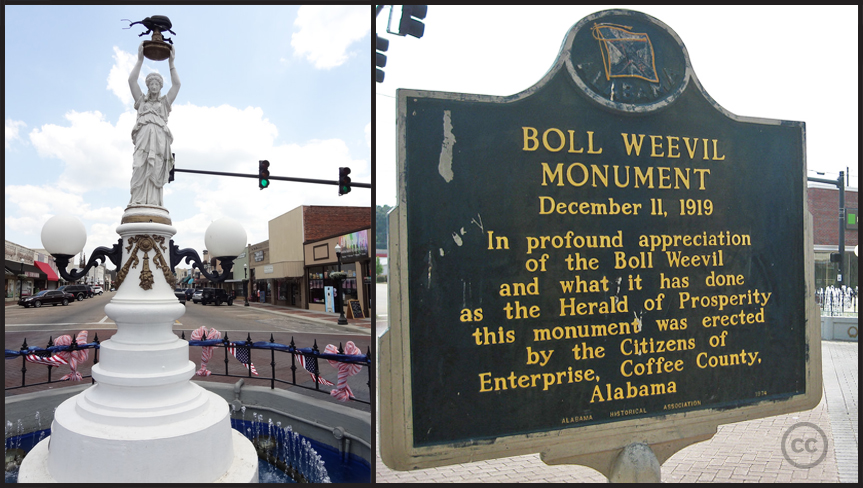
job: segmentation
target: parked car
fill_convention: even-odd
[[[173,292],[181,304],[185,305],[186,303],[186,295],[184,290],[182,289],[177,289]]]
[[[75,298],[80,301],[90,296],[90,291],[87,285],[66,285],[57,289],[59,290],[73,294]]]
[[[104,292],[103,288],[99,285],[95,285],[94,287],[93,285],[93,290],[94,294],[102,295]]]
[[[204,290],[199,289],[195,290],[193,295],[192,298],[193,303],[200,303],[202,299],[202,295],[203,291]]]
[[[28,308],[31,306],[38,308],[45,304],[51,304],[55,307],[57,304],[68,305],[69,301],[74,301],[76,297],[71,293],[66,292],[59,290],[43,290],[34,295],[28,297],[24,297],[19,300],[18,304]]]
[[[226,302],[230,306],[232,305],[233,299],[227,292],[226,290],[213,288],[204,288],[202,295],[201,304],[206,305],[209,303],[213,303],[216,305]]]

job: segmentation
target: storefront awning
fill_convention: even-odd
[[[59,281],[59,278],[55,271],[51,268],[49,264],[43,262],[35,261],[34,263],[40,270],[47,275],[47,281]]]
[[[43,274],[40,269],[29,264],[23,264],[12,261],[6,260],[5,265],[6,270],[19,277],[22,277],[22,267],[23,269],[23,277],[28,278],[41,279]]]

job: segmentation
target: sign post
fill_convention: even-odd
[[[806,205],[805,123],[736,116],[710,99],[694,73],[681,39],[661,21],[636,11],[607,10],[583,18],[568,33],[555,65],[534,87],[508,97],[411,90],[398,90],[399,204],[390,215],[390,328],[380,339],[381,457],[392,469],[407,470],[538,452],[546,463],[588,465],[615,479],[658,478],[658,465],[685,446],[711,438],[718,425],[814,408],[821,399],[820,326],[813,297],[811,220]]]

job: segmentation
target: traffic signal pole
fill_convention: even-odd
[[[210,171],[194,170],[174,168],[174,172],[183,172],[201,174],[238,177],[258,178],[259,174],[245,174],[233,173]],[[301,178],[288,177],[270,176],[269,179],[274,180],[291,181],[295,182],[319,184],[339,185],[339,180],[325,180]],[[371,188],[371,183],[366,183],[352,182],[351,187]]]
[[[839,230],[838,253],[831,253],[831,262],[837,262],[839,269],[837,276],[837,285],[844,285],[844,268],[846,214],[845,199],[845,172],[840,171],[838,178],[834,180],[811,177],[807,177],[808,181],[818,182],[836,186],[839,190]]]

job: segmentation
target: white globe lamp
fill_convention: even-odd
[[[50,218],[44,225],[41,234],[41,238],[44,248],[55,257],[60,256],[73,256],[81,252],[87,240],[87,235],[86,230],[83,224],[78,218],[68,214],[62,214]]]
[[[247,235],[241,224],[236,220],[227,217],[223,217],[211,223],[205,233],[205,245],[207,249],[212,257],[221,258],[225,257],[234,258],[241,254],[245,249],[247,241]]]

